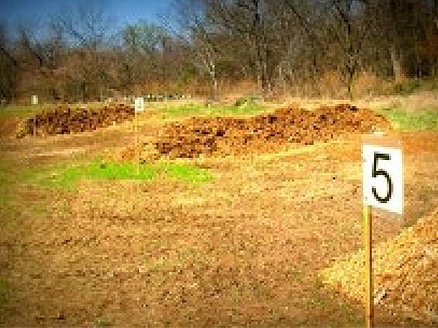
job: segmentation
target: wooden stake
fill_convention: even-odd
[[[374,314],[373,307],[374,303],[373,296],[373,282],[372,255],[372,219],[371,206],[367,205],[364,205],[363,210],[364,237],[364,241],[365,279],[365,300],[366,302],[365,306],[366,328],[373,328]]]
[[[135,110],[134,128],[135,132],[135,152],[136,170],[136,174],[139,175],[140,168],[139,165],[139,160],[138,143],[138,131],[137,113]]]

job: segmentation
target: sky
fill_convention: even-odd
[[[117,26],[122,26],[128,23],[140,20],[145,20],[149,22],[159,22],[159,16],[166,12],[169,7],[172,0],[0,0],[0,21],[6,22],[8,26],[13,26],[21,23],[44,24],[49,14],[55,14],[61,11],[66,11],[70,8],[74,8],[79,5],[89,5],[93,2],[105,8],[105,13],[108,14]]]

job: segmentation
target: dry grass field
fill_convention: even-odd
[[[327,283],[323,273],[332,268],[348,280],[352,270],[361,271],[361,265],[340,265],[362,249],[362,207],[360,134],[348,134],[313,144],[281,144],[273,150],[174,159],[152,156],[154,139],[167,123],[183,120],[193,115],[216,116],[215,108],[183,107],[168,104],[153,107],[138,116],[141,163],[138,174],[131,160],[134,141],[132,120],[91,131],[63,135],[14,137],[18,119],[15,114],[0,116],[0,226],[0,326],[93,327],[127,326],[174,327],[357,327],[364,325],[363,305],[341,284]],[[408,98],[379,99],[354,103],[359,107],[373,108],[387,115],[396,129],[390,132],[403,140],[405,174],[405,212],[402,221],[381,213],[374,216],[373,238],[375,246],[386,245],[427,216],[438,221],[438,143],[437,104],[428,93],[428,108],[422,108],[421,101]],[[414,314],[429,305],[417,299],[408,312],[394,296],[392,306],[376,305],[376,326],[407,327],[436,327],[437,308],[428,308],[430,316]],[[246,116],[275,109],[281,105],[269,104],[264,107],[219,110],[221,115]],[[437,265],[422,273],[425,283],[437,286]],[[327,100],[307,101],[294,99],[295,103],[306,108],[316,108],[323,104],[336,104]],[[438,236],[432,233],[428,243],[432,249],[438,248]],[[438,292],[428,298],[423,301],[436,306]],[[397,290],[400,296],[409,285]],[[404,298],[403,304],[410,305],[410,298]]]

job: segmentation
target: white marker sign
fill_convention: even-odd
[[[362,157],[363,163],[362,168],[363,190],[363,200],[364,204],[399,214],[403,214],[403,172],[402,151],[400,147],[396,145],[392,146],[369,143],[365,141],[362,145]]]
[[[144,110],[144,99],[141,97],[139,97],[135,99],[135,112],[138,113],[142,113]]]

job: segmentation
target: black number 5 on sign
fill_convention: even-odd
[[[364,204],[400,214],[403,212],[403,173],[402,150],[396,143],[391,144],[387,142],[383,142],[379,145],[379,138],[374,136],[370,141],[364,140],[362,146],[362,158],[363,200]]]
[[[377,169],[377,167],[379,159],[382,160],[386,160],[390,161],[392,157],[388,154],[376,152],[374,152],[374,158],[372,170],[372,178],[376,178],[381,175],[382,176],[386,179],[387,183],[387,189],[386,196],[382,197],[377,193],[377,190],[375,186],[372,187],[372,191],[374,198],[378,200],[381,203],[388,203],[388,202],[391,198],[393,194],[393,184],[391,178],[391,177],[388,172],[382,169]]]

